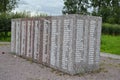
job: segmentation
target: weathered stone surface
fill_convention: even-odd
[[[100,49],[100,43],[101,29],[101,25],[102,19],[99,17],[90,16],[76,15],[64,15],[62,16],[55,16],[42,18],[38,18],[18,19],[13,19],[12,22],[12,27],[11,52],[13,52],[17,54],[36,61],[47,65],[59,70],[72,74],[77,74],[75,73],[90,71],[94,69],[97,69],[99,65]]]

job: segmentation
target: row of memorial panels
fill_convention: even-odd
[[[100,36],[99,38],[100,32],[100,27],[97,26],[100,26],[99,20],[98,20],[95,18],[94,20],[82,19],[78,18],[77,20],[74,16],[74,18],[69,18],[68,16],[65,20],[62,16],[62,18],[58,18],[54,17],[56,18],[48,19],[24,19],[18,19],[12,20],[12,44],[11,46],[12,52],[18,53],[16,54],[22,56],[29,58],[32,58],[33,60],[37,60],[38,62],[46,64],[50,66],[51,65],[54,67],[58,67],[58,68],[70,71],[71,69],[73,72],[73,67],[76,66],[76,69],[74,70],[77,70],[77,68],[80,64],[78,66],[78,63],[80,63],[95,64],[99,62],[99,46],[98,48],[100,40],[99,42]]]

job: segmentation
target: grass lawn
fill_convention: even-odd
[[[120,36],[114,36],[106,35],[102,35],[101,40],[101,52],[103,52],[115,54],[120,55]]]

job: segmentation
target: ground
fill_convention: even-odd
[[[99,70],[89,73],[84,74],[80,74],[72,76],[55,70],[44,66],[40,64],[34,63],[31,61],[29,61],[20,57],[14,55],[9,53],[10,51],[10,45],[5,44],[7,45],[0,44],[0,80],[120,80],[120,59],[115,59],[108,57],[101,57],[100,68]]]

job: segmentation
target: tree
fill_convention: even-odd
[[[62,11],[64,15],[65,14],[67,13],[68,14],[89,14],[88,9],[88,8],[92,7],[90,8],[93,9],[93,11],[91,12],[93,16],[101,16],[103,18],[103,22],[113,23],[118,24],[120,24],[120,0],[64,0],[64,5],[66,6],[64,6]]]
[[[88,10],[87,12],[87,8],[89,7],[89,2],[88,1],[90,0],[64,0],[64,5],[66,6],[64,6],[62,11],[64,15],[65,14],[67,13],[68,14],[76,14],[74,13],[79,14],[87,14]]]
[[[3,13],[1,12],[5,13],[10,11],[16,7],[17,3],[18,0],[0,0],[0,13]]]
[[[92,14],[96,16],[100,16],[103,17],[103,22],[115,23],[120,24],[120,0],[91,0],[91,6],[93,7],[93,11]]]
[[[9,12],[16,7],[17,3],[18,0],[0,0],[0,24],[1,22],[0,27],[0,31],[4,31],[5,37],[3,38],[7,37],[8,31],[10,31],[11,27],[10,28],[11,20],[9,17],[9,14],[6,12]]]

